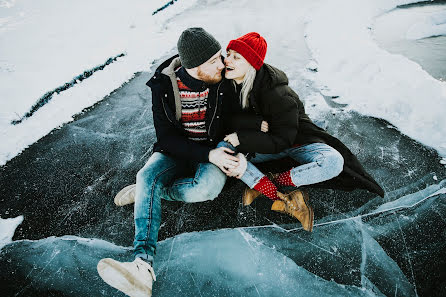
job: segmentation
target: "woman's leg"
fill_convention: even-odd
[[[245,172],[240,179],[251,189],[255,189],[266,196],[272,200],[276,200],[281,199],[277,195],[277,188],[271,180],[267,177],[256,167],[249,161],[247,161],[247,168]],[[237,149],[229,143],[225,141],[221,141],[216,147],[226,147],[232,150],[237,153]]]
[[[274,201],[280,199],[277,195],[277,188],[275,184],[256,167],[252,163],[248,161],[247,164],[247,168],[245,172],[240,179],[249,187],[261,193],[266,196],[270,199]]]
[[[286,154],[295,160],[302,164],[278,175],[274,181],[280,185],[300,187],[300,186],[318,183],[331,179],[339,175],[343,170],[344,160],[341,154],[333,148],[326,144],[322,143],[313,143],[310,144],[285,150]]]

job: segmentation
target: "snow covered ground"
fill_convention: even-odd
[[[224,47],[230,39],[250,31],[257,31],[266,37],[269,45],[266,61],[283,69],[292,78],[294,71],[305,71],[305,67],[296,68],[296,60],[307,58],[308,53],[300,51],[296,45],[305,40],[318,73],[308,72],[308,77],[316,82],[324,94],[339,96],[336,102],[348,104],[348,108],[364,114],[386,119],[407,135],[437,150],[442,156],[446,156],[446,117],[442,116],[446,108],[446,83],[436,80],[417,64],[402,56],[389,53],[377,46],[369,32],[374,18],[398,5],[417,1],[405,0],[356,1],[352,0],[328,1],[276,1],[273,6],[270,1],[257,1],[255,7],[248,1],[178,1],[164,10],[152,16],[154,11],[166,4],[165,0],[148,1],[138,0],[123,4],[118,0],[74,1],[25,0],[11,1],[2,0],[0,4],[0,41],[1,45],[0,70],[0,98],[2,108],[0,112],[0,165],[4,164],[30,145],[60,125],[72,120],[72,116],[99,101],[133,77],[135,72],[148,70],[152,62],[174,49],[179,35],[183,29],[192,26],[202,26],[216,36]],[[11,125],[12,121],[21,119],[39,99],[70,82],[83,73],[103,64],[109,59],[121,55],[115,61],[67,90],[52,95],[49,102],[19,124]],[[412,38],[444,34],[444,12],[413,27],[407,34]],[[306,36],[296,36],[296,26],[306,26]],[[283,17],[283,7],[287,7],[290,14]]]
[[[435,149],[442,155],[446,156],[446,119],[443,114],[446,109],[446,83],[435,79],[418,64],[401,55],[391,54],[379,47],[376,43],[371,33],[371,28],[374,18],[392,9],[397,5],[416,1],[364,1],[345,0],[337,1],[319,2],[313,13],[309,15],[306,40],[314,58],[319,65],[316,77],[321,89],[327,88],[327,94],[340,97],[335,101],[349,105],[347,107],[363,114],[385,119],[394,125],[403,133]],[[423,36],[437,35],[440,31],[434,26],[424,26]],[[444,20],[444,13],[436,16],[437,21]],[[393,23],[389,23],[389,28],[399,23],[396,17]]]
[[[19,216],[19,217],[7,219],[1,219],[0,217],[0,250],[6,245],[12,242],[12,238],[14,234],[15,230],[19,224],[21,224],[23,220],[23,216]]]
[[[4,164],[25,148],[47,134],[53,129],[72,120],[72,116],[99,101],[133,77],[136,72],[148,69],[152,61],[173,48],[178,33],[164,34],[162,27],[165,20],[195,4],[197,1],[178,1],[161,14],[151,15],[154,11],[166,4],[166,0],[139,0],[123,5],[122,1],[112,0],[82,1],[21,0],[19,1],[0,1],[0,42],[1,46],[0,67],[0,97],[2,107],[0,113],[0,165]],[[110,58],[121,54],[125,55],[92,76],[71,88],[58,94],[54,94],[48,104],[41,108],[31,117],[16,125],[11,125],[11,121],[21,119],[41,97],[69,82],[86,71],[103,64]]]

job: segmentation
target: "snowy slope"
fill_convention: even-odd
[[[0,2],[0,42],[2,46],[0,62],[0,98],[2,107],[0,113],[0,164],[4,164],[25,148],[47,134],[53,129],[72,120],[72,116],[99,101],[133,77],[135,72],[147,70],[151,61],[164,54],[174,46],[177,36],[160,34],[163,21],[195,4],[196,1],[182,1],[153,16],[151,14],[168,1],[163,0],[149,1],[139,0],[123,5],[122,1],[99,0],[95,1],[55,1],[45,0],[39,1],[24,0],[15,2],[7,1]],[[20,119],[44,95],[71,81],[77,76],[95,67],[120,54],[125,55],[92,76],[64,92],[54,94],[48,104],[39,109],[33,116],[16,125],[11,125],[11,121]]]
[[[404,57],[390,54],[378,47],[371,37],[369,27],[375,17],[403,3],[416,2],[407,0],[353,1],[276,1],[272,6],[270,1],[257,1],[255,6],[248,1],[179,1],[152,17],[152,12],[167,2],[162,0],[152,1],[137,0],[123,5],[121,1],[85,1],[65,2],[20,0],[0,2],[0,42],[3,46],[0,61],[0,98],[2,108],[0,112],[0,165],[4,164],[30,145],[57,127],[72,120],[72,116],[99,101],[133,77],[135,72],[149,70],[150,63],[172,51],[182,30],[191,26],[202,26],[217,37],[224,47],[230,39],[250,31],[257,31],[266,37],[269,45],[266,61],[286,71],[292,81],[297,71],[305,71],[300,62],[309,60],[308,52],[301,51],[304,36],[296,29],[306,25],[306,41],[319,72],[309,75],[325,94],[341,96],[336,100],[361,113],[386,119],[407,135],[437,150],[446,157],[446,119],[442,114],[446,107],[446,83],[435,80],[418,65]],[[20,124],[11,125],[11,121],[20,120],[41,97],[71,81],[76,77],[118,55],[124,55],[91,76],[59,94],[55,93],[49,102]],[[313,93],[311,99],[319,94]]]

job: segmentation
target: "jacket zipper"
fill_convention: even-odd
[[[163,109],[168,120],[172,123],[173,123],[171,119],[169,117],[165,108],[165,105],[164,100],[165,96],[161,98],[162,103],[163,107]]]
[[[208,134],[210,138],[211,137],[210,132],[211,127],[216,114],[217,109],[218,107],[219,93],[219,89],[221,85],[222,82],[220,82],[217,89],[217,97],[216,104],[213,116],[210,123],[208,130]]]

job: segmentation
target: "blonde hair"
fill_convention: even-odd
[[[248,66],[250,66],[247,72],[244,77],[242,84],[242,88],[240,94],[240,101],[242,108],[243,109],[247,109],[249,106],[249,97],[251,90],[252,90],[254,81],[256,76],[256,72],[255,68],[251,65]],[[235,88],[236,84],[235,81],[233,81]]]

